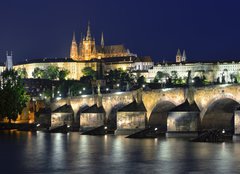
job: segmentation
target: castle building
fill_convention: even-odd
[[[157,73],[158,72],[162,72],[168,76],[169,77],[171,77],[173,73],[176,73],[177,78],[186,79],[187,79],[190,74],[190,78],[198,77],[202,78],[203,76],[208,82],[212,83],[216,82],[223,83],[232,83],[236,81],[236,77],[239,72],[240,68],[240,62],[238,61],[225,61],[221,62],[219,61],[217,62],[186,62],[166,63],[162,63],[155,65],[150,69],[148,71],[147,82],[149,82],[153,81]],[[166,81],[163,78],[162,81]]]
[[[96,43],[95,38],[92,37],[90,27],[90,23],[88,23],[87,34],[86,32],[86,37],[82,37],[82,35],[81,33],[81,38],[79,44],[79,46],[76,41],[75,34],[73,34],[73,37],[70,52],[70,58],[76,61],[85,61],[90,60],[95,58],[99,59],[113,57],[137,56],[131,53],[130,52],[130,51],[123,46],[125,45],[115,45],[105,46],[103,33],[102,32],[101,39],[101,43],[100,45],[96,45]]]

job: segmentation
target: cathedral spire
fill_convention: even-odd
[[[101,40],[101,46],[103,49],[104,45],[104,36],[102,31]]]
[[[74,31],[73,33],[73,37],[72,42],[76,42],[75,33]]]
[[[86,40],[91,40],[91,36],[90,25],[90,21],[88,22],[88,26],[87,33]]]
[[[181,53],[180,49],[178,49],[177,54],[177,56],[181,56]]]
[[[185,50],[183,50],[182,58],[182,62],[186,62],[187,57],[186,56]]]
[[[76,32],[73,32],[73,36],[70,52],[70,58],[74,60],[77,60],[78,58],[78,48],[76,47],[78,47],[76,42],[75,33]]]
[[[180,50],[181,49],[178,49],[176,57],[176,62],[181,62],[182,60],[182,56]]]

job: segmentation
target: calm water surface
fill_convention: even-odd
[[[185,139],[177,139],[173,138],[163,139],[127,139],[122,136],[88,136],[77,133],[63,134],[49,134],[38,132],[36,133],[11,131],[9,132],[0,132],[0,161],[1,173],[57,173],[61,174],[70,173],[134,173],[221,173],[240,173],[240,140],[233,143],[193,143],[189,142]]]

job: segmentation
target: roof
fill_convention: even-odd
[[[212,62],[209,58],[209,60],[203,61],[195,61],[179,62],[159,62],[155,64],[158,65],[166,66],[173,65],[189,65],[198,64],[203,65],[207,64],[211,65],[226,64],[239,64],[240,62],[239,60],[224,60],[226,61],[222,60],[216,61],[217,60],[212,60]]]
[[[139,103],[135,102],[137,101],[135,99],[133,102],[129,104],[118,110],[118,112],[147,112],[147,111],[143,102]]]
[[[144,57],[140,57],[140,61],[143,62],[153,62],[151,57],[150,56],[146,56]]]
[[[51,109],[49,108],[40,108],[37,113],[42,114],[50,114],[51,113]]]
[[[126,53],[128,52],[126,48],[125,49],[124,45],[112,45],[108,46],[103,46],[105,47],[100,46],[96,46],[97,52],[99,52],[107,54],[122,53]]]
[[[87,108],[86,110],[82,111],[82,113],[105,113],[105,111],[103,107],[103,106],[98,107],[97,104],[95,104],[92,106]]]
[[[114,57],[106,58],[102,58],[103,61],[107,63],[108,61],[109,63],[116,62],[130,62],[128,61],[132,62],[136,60],[137,58],[133,56],[123,56],[121,57]]]
[[[28,59],[30,60],[26,59],[25,61],[14,64],[15,65],[27,64],[34,63],[48,63],[57,62],[55,63],[60,62],[81,62],[79,63],[84,62],[93,62],[93,60],[85,61],[76,61],[70,58],[42,58],[40,59]]]
[[[62,106],[53,111],[53,113],[74,113],[74,112],[71,105],[66,104]]]
[[[177,106],[171,110],[169,111],[172,112],[186,112],[184,111],[191,112],[200,112],[200,110],[195,102],[195,100],[191,105],[187,99],[186,98],[185,102]]]

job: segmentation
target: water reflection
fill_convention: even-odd
[[[239,141],[234,143],[218,143],[214,144],[208,143],[191,143],[184,139],[176,139],[172,138],[166,139],[128,139],[121,136],[83,136],[78,133],[62,134],[47,134],[40,132],[34,133],[26,132],[8,131],[6,132],[0,132],[1,141],[0,142],[0,155],[5,158],[0,158],[1,169],[7,173],[85,173],[174,173],[189,173],[193,172],[212,173],[233,173],[239,171],[240,155],[240,145]]]

